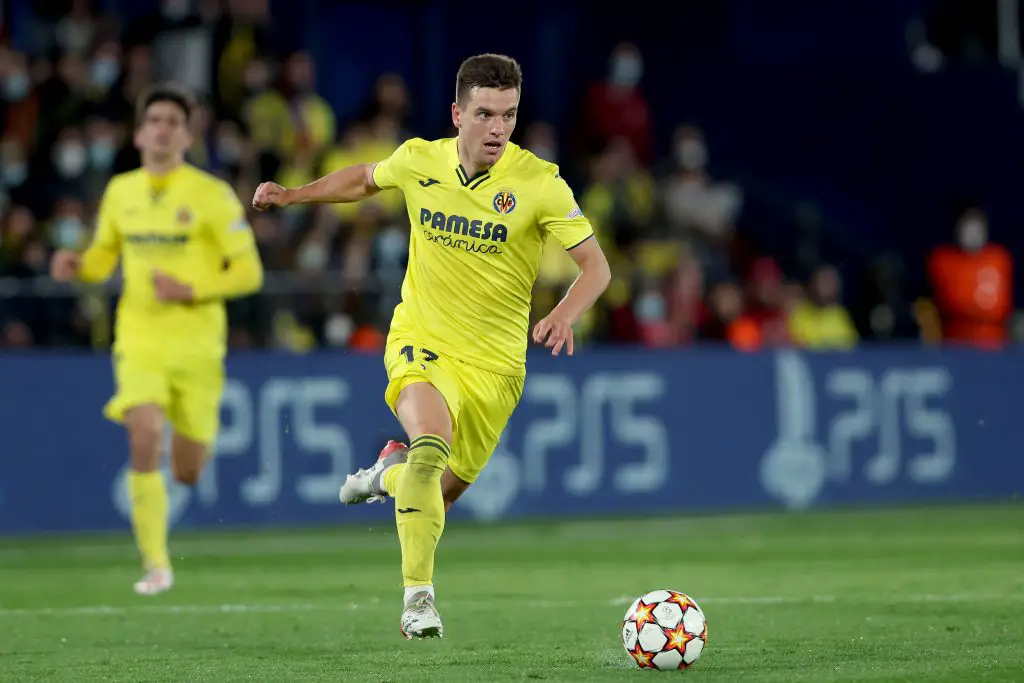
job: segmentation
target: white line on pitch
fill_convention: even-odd
[[[202,615],[354,611],[381,604],[378,598],[359,603],[279,604],[204,604],[119,606],[95,606],[64,608],[28,608],[0,609],[0,617],[67,616],[122,616],[134,614],[189,614]],[[854,595],[843,598],[832,595],[808,596],[772,596],[694,597],[700,605],[825,604],[847,600],[860,600]],[[915,594],[892,596],[872,596],[872,601],[879,604],[940,602],[1024,601],[1024,593],[1014,594]],[[521,603],[537,609],[571,606],[585,606],[587,602],[575,600],[526,600]],[[445,603],[469,606],[496,605],[503,600],[452,600]],[[604,602],[609,606],[624,606],[630,604],[636,597],[621,596]],[[507,600],[519,600],[510,596]]]

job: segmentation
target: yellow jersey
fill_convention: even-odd
[[[223,281],[227,262],[242,258],[258,260],[254,238],[242,206],[230,184],[192,166],[182,165],[164,176],[156,178],[142,168],[114,176],[109,183],[100,204],[97,226],[92,243],[83,258],[81,278],[87,281],[106,280],[120,258],[124,287],[117,307],[114,352],[147,352],[222,358],[226,351],[227,327]],[[152,278],[157,269],[193,286],[197,298],[191,302],[161,302],[156,299]]]
[[[457,137],[432,141],[415,138],[404,142],[391,156],[373,167],[373,181],[380,189],[399,188],[404,194],[411,227],[409,264],[391,326],[391,337],[412,336],[434,351],[487,370],[513,376],[525,374],[531,296],[546,239],[553,238],[565,249],[571,249],[593,236],[593,229],[577,206],[572,191],[558,173],[558,167],[509,142],[497,163],[473,177],[468,177],[458,158]]]

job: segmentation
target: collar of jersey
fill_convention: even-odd
[[[461,184],[473,190],[492,176],[502,171],[511,155],[511,151],[512,143],[508,142],[501,156],[495,164],[481,172],[472,178],[469,178],[459,159],[458,152],[458,138],[455,137],[450,140],[448,153],[449,159],[449,163],[454,167]]]

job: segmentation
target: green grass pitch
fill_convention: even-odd
[[[437,556],[436,586],[446,632],[443,641],[406,642],[397,631],[401,599],[398,544],[393,527],[181,534],[172,537],[178,583],[173,592],[154,598],[134,597],[130,585],[139,575],[134,548],[127,536],[0,540],[0,681],[446,681],[633,681],[665,676],[705,682],[886,681],[969,683],[1024,680],[1024,505],[1000,505],[909,509],[559,522],[488,526],[450,523]],[[621,619],[631,599],[656,588],[678,589],[697,599],[709,619],[709,642],[702,659],[688,672],[637,671],[620,644]]]

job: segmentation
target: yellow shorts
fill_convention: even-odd
[[[478,368],[452,358],[439,355],[408,339],[389,340],[385,353],[385,364],[389,381],[384,397],[392,412],[396,412],[396,403],[402,388],[418,382],[428,382],[438,390],[446,401],[451,415],[453,430],[453,445],[448,466],[459,479],[471,483],[477,479],[491,456],[507,423],[522,395],[525,377],[507,376]]]
[[[192,358],[160,354],[133,352],[114,354],[115,394],[104,408],[104,416],[115,422],[122,422],[126,411],[133,407],[146,404],[155,404],[161,406],[176,433],[191,440],[208,445],[213,442],[219,428],[220,406],[224,384],[224,363],[218,358]]]

